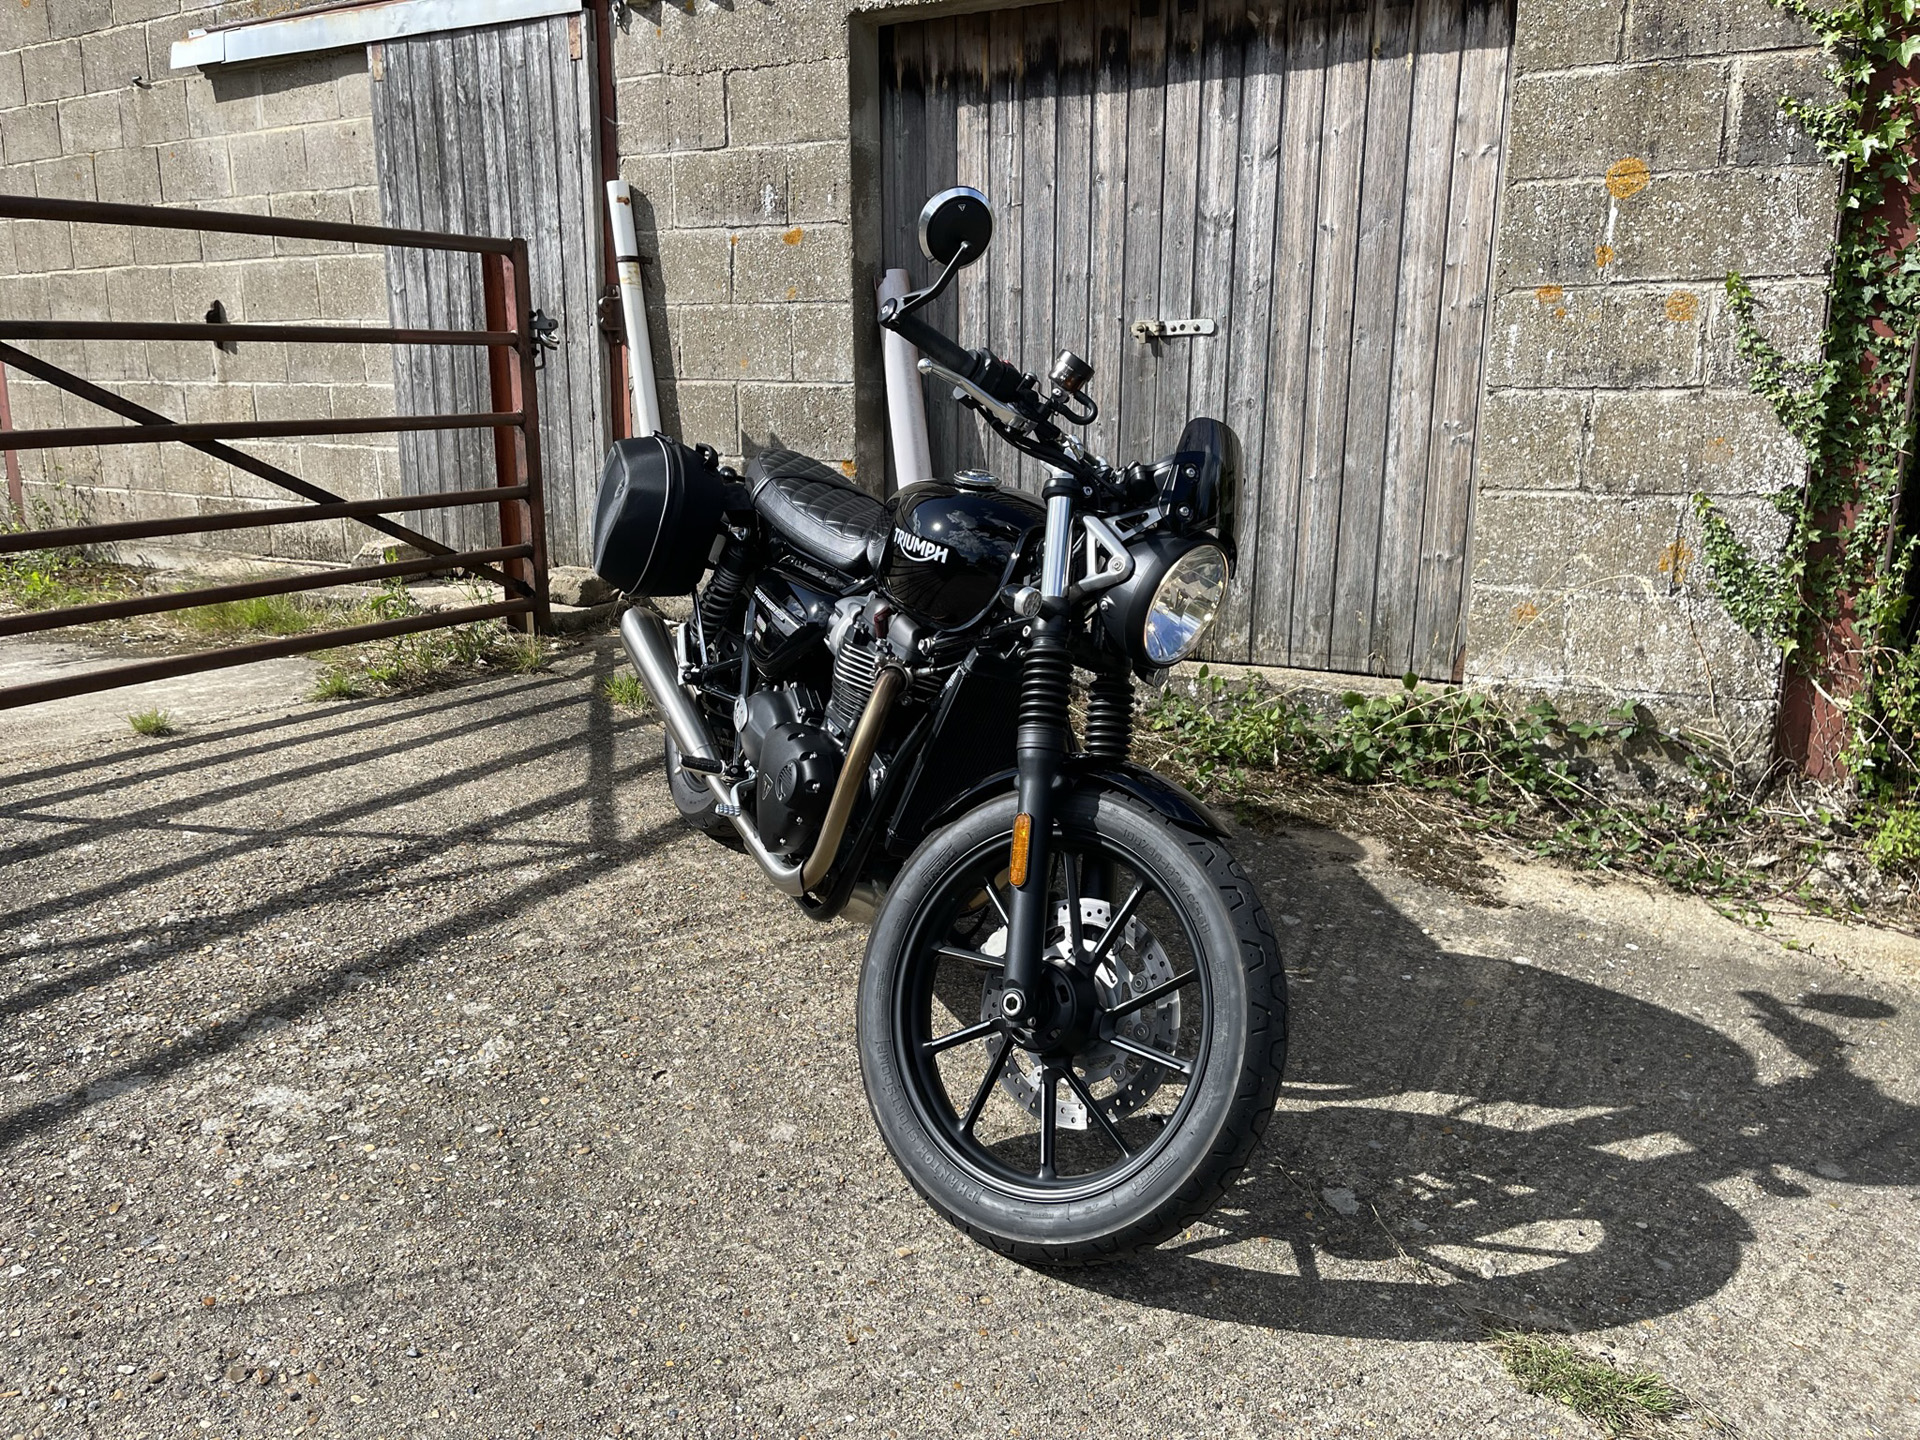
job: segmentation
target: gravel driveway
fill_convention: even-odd
[[[974,1246],[928,1211],[890,1165],[865,1112],[851,1026],[861,929],[811,923],[739,858],[679,827],[660,784],[658,728],[610,709],[591,681],[615,659],[606,643],[564,656],[551,671],[403,699],[306,706],[274,693],[168,741],[116,738],[0,760],[0,1432],[129,1435],[1580,1436],[1572,1413],[1518,1393],[1481,1337],[1490,1322],[1566,1329],[1591,1351],[1654,1367],[1745,1436],[1920,1436],[1920,959],[1902,942],[1824,930],[1801,952],[1686,900],[1528,866],[1503,875],[1496,904],[1406,878],[1359,841],[1306,827],[1246,832],[1240,846],[1289,947],[1296,1045],[1281,1109],[1243,1184],[1209,1223],[1128,1264],[1058,1276],[1021,1268]]]

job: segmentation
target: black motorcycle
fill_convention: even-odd
[[[1134,678],[1151,679],[1195,651],[1227,589],[1240,447],[1223,423],[1196,418],[1167,459],[1115,469],[1061,427],[1091,423],[1090,365],[1064,351],[1048,386],[983,349],[968,351],[915,316],[988,248],[994,222],[986,197],[964,187],[934,197],[920,215],[920,242],[939,279],[882,310],[881,322],[919,348],[922,366],[1011,446],[1042,461],[1051,475],[1037,499],[977,470],[907,486],[883,503],[796,452],[763,453],[738,477],[708,448],[689,449],[660,436],[617,443],[603,475],[593,536],[598,573],[639,599],[692,595],[690,618],[671,628],[642,604],[624,612],[621,637],[666,727],[665,769],[674,804],[692,825],[744,851],[813,917],[871,920],[858,1001],[858,1050],[871,1111],[895,1160],[929,1203],[982,1242],[1031,1262],[1098,1260],[1162,1240],[1209,1210],[1248,1158],[1275,1104],[1285,1054],[1285,986],[1278,946],[1260,900],[1210,810],[1176,783],[1129,762]],[[1088,674],[1077,742],[1072,727],[1075,670]]]

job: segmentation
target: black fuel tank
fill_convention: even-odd
[[[915,620],[943,629],[961,627],[977,619],[1011,580],[1028,537],[1044,527],[1045,509],[1038,500],[1016,489],[964,487],[943,481],[925,481],[903,488],[888,501],[891,525],[879,571],[882,588],[891,600]]]

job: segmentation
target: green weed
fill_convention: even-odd
[[[1867,854],[1874,865],[1882,871],[1920,874],[1920,804],[1910,803],[1889,811],[1880,822],[1867,843]]]
[[[354,671],[334,660],[323,667],[309,696],[310,700],[318,702],[356,699],[363,693]]]
[[[609,701],[619,708],[636,711],[644,711],[649,707],[650,701],[644,686],[636,676],[626,671],[620,671],[607,676],[602,686],[602,692]]]
[[[176,734],[177,730],[168,711],[155,708],[127,715],[128,722],[135,733],[144,737],[157,738]]]
[[[287,595],[271,595],[195,607],[180,612],[178,621],[188,628],[216,637],[233,637],[246,634],[283,636],[304,633],[328,620],[330,608]]]
[[[1601,1428],[1610,1437],[1624,1437],[1643,1430],[1648,1421],[1661,1421],[1681,1414],[1686,1408],[1686,1398],[1666,1380],[1653,1372],[1619,1370],[1607,1362],[1587,1355],[1559,1337],[1520,1331],[1495,1331],[1491,1341],[1504,1366],[1525,1392],[1558,1401]]]

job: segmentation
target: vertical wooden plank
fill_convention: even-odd
[[[570,63],[564,16],[528,22],[520,27],[523,37],[529,105],[510,139],[510,143],[527,150],[533,158],[531,208],[522,216],[530,249],[530,299],[532,307],[554,316],[565,306],[567,262],[559,220],[564,202],[555,140],[563,119],[557,110],[557,69]],[[564,456],[573,453],[573,419],[569,403],[570,365],[565,346],[547,353],[537,380],[543,456]],[[570,535],[574,521],[570,496],[566,486],[548,486],[547,524],[549,535]]]
[[[1025,10],[996,10],[988,16],[990,43],[988,109],[990,197],[996,213],[995,239],[986,260],[978,268],[985,272],[990,296],[990,325],[985,335],[967,344],[985,343],[1002,358],[1019,365],[1023,349],[1023,268],[1025,209],[1025,149],[1022,133]],[[1019,480],[1019,455],[983,429],[986,468],[1011,480]]]
[[[1418,12],[1396,315],[1397,339],[1391,372],[1380,529],[1370,647],[1388,674],[1413,668],[1422,525],[1425,511],[1439,313],[1452,181],[1454,121],[1459,84],[1461,34],[1460,11],[1454,0],[1422,0]]]
[[[448,137],[450,167],[458,177],[457,188],[449,196],[449,230],[467,232],[483,230],[488,209],[486,193],[489,187],[484,141],[480,126],[480,76],[477,37],[471,29],[437,37],[450,121]],[[455,323],[463,328],[483,325],[485,307],[477,256],[459,256],[449,265]],[[489,402],[490,390],[486,356],[482,351],[450,351],[462,401],[483,410]],[[494,472],[492,436],[482,431],[460,431],[453,434],[461,477],[484,477]],[[465,545],[494,543],[498,519],[475,507],[450,514],[451,527]]]
[[[1091,204],[1094,176],[1092,156],[1092,112],[1097,36],[1092,0],[1068,0],[1059,7],[1055,95],[1054,188],[1052,313],[1049,342],[1036,360],[1047,365],[1061,349],[1070,349],[1085,358],[1089,351],[1089,295]]]
[[[1191,341],[1190,380],[1187,413],[1225,419],[1231,370],[1228,363],[1235,327],[1235,278],[1236,238],[1240,214],[1239,165],[1244,138],[1241,130],[1242,74],[1250,46],[1246,0],[1207,0],[1202,55],[1200,138],[1198,147],[1191,306],[1193,315],[1216,317],[1220,327],[1216,335]]]
[[[1089,210],[1089,335],[1086,356],[1096,371],[1091,387],[1103,410],[1089,437],[1094,449],[1123,464],[1121,423],[1124,360],[1128,344],[1125,282],[1127,253],[1126,170],[1131,95],[1130,74],[1131,19],[1127,0],[1095,0],[1096,40],[1094,87],[1091,100],[1091,190]]]
[[[1128,323],[1159,314],[1161,215],[1165,161],[1167,26],[1166,6],[1174,0],[1134,0],[1129,53],[1130,86],[1124,194],[1126,229],[1123,307]],[[1119,388],[1120,463],[1153,459],[1154,409],[1160,343],[1136,341],[1129,336],[1124,343]]]
[[[1424,520],[1415,637],[1415,667],[1431,678],[1451,678],[1459,655],[1475,440],[1511,34],[1507,0],[1477,1],[1468,9],[1461,58],[1453,182],[1440,319],[1430,476]]]
[[[550,218],[561,255],[561,268],[550,291],[549,315],[559,322],[558,349],[548,354],[548,369],[559,367],[555,385],[557,403],[564,407],[568,423],[566,449],[555,452],[564,457],[567,469],[546,485],[550,554],[556,558],[571,553],[579,564],[589,554],[586,527],[591,497],[580,494],[582,472],[592,475],[597,461],[592,398],[598,379],[591,346],[594,318],[592,283],[599,248],[585,230],[586,198],[578,159],[583,137],[591,127],[579,81],[587,61],[573,57],[573,24],[566,15],[545,20],[555,120],[549,141],[556,181],[556,202]],[[554,491],[563,491],[558,521],[555,516]]]
[[[995,166],[991,124],[991,24],[987,14],[959,16],[954,25],[957,181],[993,196]],[[957,324],[947,332],[969,348],[988,343],[993,331],[993,299],[990,263],[977,263],[963,271],[956,280]],[[933,396],[931,402],[948,408],[955,415],[953,459],[954,468],[986,467],[989,459],[988,438],[983,426],[968,413],[955,408],[948,389]]]
[[[1252,657],[1255,664],[1289,664],[1303,432],[1309,374],[1307,360],[1313,293],[1327,37],[1326,17],[1295,2],[1289,7],[1285,62],[1288,73],[1280,149],[1280,195],[1276,220],[1274,320],[1268,366],[1268,408],[1263,460],[1264,493],[1258,523],[1259,572],[1255,579]]]
[[[1247,10],[1244,24],[1232,268],[1233,295],[1226,325],[1228,386],[1224,417],[1242,440],[1244,461],[1235,536],[1239,558],[1211,652],[1220,659],[1244,663],[1252,657],[1255,582],[1263,559],[1261,515],[1277,491],[1267,460],[1269,375],[1277,240],[1275,232],[1281,179],[1281,134],[1287,84],[1284,0],[1257,0]]]
[[[1413,0],[1379,0],[1375,7],[1367,95],[1368,126],[1360,205],[1352,348],[1340,493],[1338,540],[1334,561],[1328,666],[1333,670],[1382,672],[1386,667],[1372,652],[1372,610],[1379,555],[1385,452],[1393,358],[1413,82]]]
[[[1020,315],[1020,350],[1008,356],[1022,367],[1044,378],[1055,348],[1053,329],[1054,291],[1061,258],[1056,226],[1058,173],[1056,160],[1061,16],[1059,6],[1029,8],[1025,13],[1024,51],[1017,132],[1023,145],[1022,176]],[[1044,482],[1044,468],[1035,460],[1004,451],[1007,466],[1025,487],[1037,492]]]
[[[408,125],[415,158],[417,193],[403,204],[419,228],[436,229],[445,224],[439,102],[430,37],[419,37],[406,42],[411,108]],[[423,325],[436,326],[447,324],[447,255],[425,250],[418,252],[422,282],[413,303]],[[415,353],[420,388],[417,399],[424,413],[451,410],[455,404],[446,352],[423,346]],[[448,433],[426,431],[417,458],[424,471],[419,480],[422,491],[448,488],[442,477],[458,464]],[[450,543],[453,538],[450,518],[441,514],[427,533]]]
[[[1204,16],[1202,0],[1161,0],[1169,8],[1164,87],[1163,154],[1157,297],[1151,314],[1168,320],[1194,316],[1194,279],[1202,146],[1202,47]],[[1170,452],[1189,413],[1189,385],[1194,348],[1211,342],[1204,339],[1174,339],[1150,347],[1155,353],[1154,386],[1148,447],[1138,458],[1156,459]]]
[[[572,482],[576,506],[577,564],[590,560],[590,522],[601,467],[612,438],[610,366],[613,354],[598,330],[598,301],[608,281],[602,237],[604,194],[602,187],[600,138],[594,125],[598,70],[598,29],[585,17],[579,17],[583,54],[571,67],[577,119],[575,157],[581,201],[573,216],[581,231],[583,308],[575,332],[577,390],[575,400],[583,417],[579,431],[584,444]]]
[[[1370,5],[1367,0],[1346,0],[1328,16],[1329,51],[1327,56],[1308,381],[1304,427],[1289,664],[1323,669],[1328,663],[1351,355],[1360,193],[1367,126],[1367,88]]]
[[[956,22],[950,18],[927,21],[922,31],[925,60],[925,194],[910,200],[906,218],[910,239],[909,272],[930,281],[934,271],[917,250],[917,213],[926,198],[960,183],[959,156],[959,97],[956,82],[958,43]],[[958,467],[963,417],[951,400],[949,388],[930,380],[926,383],[925,406],[928,423],[930,458],[935,475],[949,474]],[[951,336],[957,333],[959,310],[956,290],[951,289],[927,311],[930,322]]]

